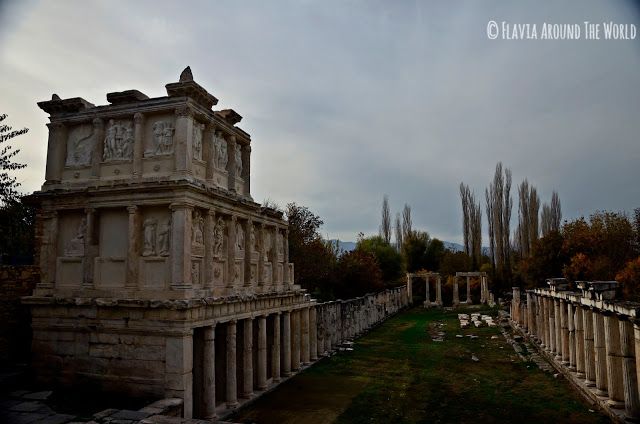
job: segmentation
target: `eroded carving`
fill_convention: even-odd
[[[259,251],[259,248],[257,240],[255,234],[255,230],[254,225],[249,225],[250,248],[252,253]]]
[[[146,218],[143,224],[143,231],[144,239],[142,256],[156,256],[157,220],[153,218]]]
[[[106,132],[106,136],[104,141],[103,158],[104,161],[131,160],[133,156],[133,147],[134,139],[132,122],[128,121],[115,121],[111,118]]]
[[[157,239],[157,251],[159,256],[168,256],[170,252],[170,243],[171,225],[171,221],[169,218],[168,220],[160,224],[158,228]]]
[[[170,121],[157,121],[152,125],[153,139],[153,143],[150,150],[145,151],[145,156],[164,155],[173,154],[173,137],[175,129]]]
[[[214,136],[215,167],[220,170],[226,170],[228,162],[228,158],[227,143],[220,132],[217,132]]]
[[[221,216],[219,217],[214,227],[213,242],[214,240],[213,247],[213,252],[215,257],[219,257],[222,256],[222,252],[224,243],[224,239],[225,223]]]
[[[193,244],[200,246],[204,246],[204,219],[201,214],[198,210],[194,210],[193,214],[192,229],[192,240]]]
[[[264,229],[263,234],[263,257],[264,261],[269,261],[270,256],[272,248],[272,237],[270,232]]]
[[[245,247],[245,235],[244,230],[241,223],[237,221],[236,226],[236,250],[239,251],[244,251]]]
[[[240,145],[236,144],[235,147],[235,158],[236,176],[241,176],[242,174],[243,167],[242,160],[242,150]]]
[[[193,127],[193,157],[198,160],[202,160],[202,140],[204,125],[196,122]]]
[[[282,233],[278,231],[277,236],[277,251],[278,255],[284,255],[284,238]]]
[[[77,229],[75,237],[70,240],[66,245],[64,251],[65,256],[70,257],[84,257],[85,245],[86,221],[86,217],[83,217]]]
[[[95,142],[94,133],[95,135],[95,130],[91,127],[87,125],[85,125],[74,128],[69,135],[68,150],[65,165],[71,167],[80,167],[90,165]]]

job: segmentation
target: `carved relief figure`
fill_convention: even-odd
[[[144,239],[142,256],[156,256],[156,239],[157,221],[153,218],[146,218],[143,224],[143,233]]]
[[[202,137],[204,125],[196,122],[193,128],[193,155],[195,159],[202,160]]]
[[[269,257],[272,249],[272,237],[270,232],[265,230],[263,233],[264,243],[263,242],[263,247],[264,261],[269,261]]]
[[[251,253],[258,251],[259,251],[259,247],[255,236],[255,232],[254,225],[250,225],[249,227],[249,231],[250,243]]]
[[[219,257],[222,255],[222,251],[224,243],[224,239],[225,223],[221,216],[219,217],[214,228],[214,232],[213,239],[214,239],[213,248],[214,256]]]
[[[281,232],[278,232],[277,235],[277,251],[278,255],[284,255],[284,238]]]
[[[153,124],[152,130],[153,134],[153,145],[151,150],[144,153],[148,156],[171,154],[173,153],[173,142],[174,128],[170,121],[158,121]]]
[[[192,262],[192,267],[191,271],[192,277],[192,283],[196,283],[196,284],[200,282],[200,268],[198,263],[194,262]]]
[[[75,237],[68,242],[65,247],[64,252],[65,256],[74,257],[80,257],[84,256],[85,241],[86,225],[86,219],[87,218],[83,217],[77,229]]]
[[[104,142],[103,159],[105,161],[124,160],[132,160],[133,146],[134,141],[132,123],[128,122],[115,121],[111,119],[108,125]]]
[[[193,213],[192,232],[192,243],[199,245],[204,245],[204,241],[203,237],[204,233],[204,219],[199,211],[195,210]]]
[[[87,126],[81,126],[73,129],[69,137],[68,150],[65,166],[77,167],[90,165],[95,142],[93,129],[87,134],[89,127]]]
[[[239,251],[244,251],[245,245],[245,235],[241,223],[237,222],[239,223],[236,223],[236,249]]]
[[[241,146],[237,144],[236,143],[235,150],[235,160],[236,172],[236,176],[241,176],[242,174],[243,167],[242,160],[242,153]]]
[[[241,270],[240,265],[236,263],[234,267],[234,280],[235,282],[239,282],[241,277]]]
[[[170,244],[171,222],[169,218],[168,220],[164,222],[158,227],[157,240],[157,250],[159,256],[169,256],[170,248]]]
[[[215,167],[221,170],[226,170],[227,165],[228,161],[227,144],[226,140],[222,137],[220,131],[214,135]]]

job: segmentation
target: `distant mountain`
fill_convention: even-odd
[[[356,246],[356,242],[347,241],[343,241],[332,239],[331,242],[336,243],[337,241],[340,250],[347,252],[354,250]],[[464,251],[464,246],[461,244],[453,242],[443,241],[444,247],[449,250],[456,252]],[[488,247],[484,246],[482,249],[483,254],[488,255],[489,251]]]

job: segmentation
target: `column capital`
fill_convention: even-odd
[[[87,214],[91,214],[95,213],[96,209],[95,207],[86,207],[85,206],[84,211]]]
[[[144,118],[145,120],[144,114],[138,112],[134,114],[134,123],[136,124],[140,124],[144,123]]]
[[[193,205],[189,204],[185,202],[174,202],[169,205],[169,207],[172,211],[184,209],[193,209]]]
[[[193,117],[193,110],[187,105],[183,105],[176,107],[175,112],[176,116],[179,117]]]
[[[102,118],[96,117],[92,120],[93,127],[96,128],[103,128],[104,124],[104,120]]]
[[[211,208],[207,210],[207,215],[210,216],[215,217],[216,213],[216,210],[213,208]]]
[[[49,129],[52,130],[61,130],[65,128],[66,128],[66,124],[62,122],[51,122],[46,124]]]
[[[129,214],[135,214],[138,210],[138,206],[134,205],[130,205],[132,206],[127,206],[127,208],[126,208]]]

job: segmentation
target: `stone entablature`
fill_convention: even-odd
[[[616,281],[576,282],[573,291],[570,283],[563,279],[548,279],[548,289],[539,288],[526,291],[526,302],[522,301],[520,289],[514,286],[511,313],[512,324],[523,330],[535,341],[545,356],[584,394],[605,409],[614,420],[636,422],[640,419],[640,397],[638,387],[639,378],[637,365],[640,353],[640,303],[614,300],[618,285]]]

